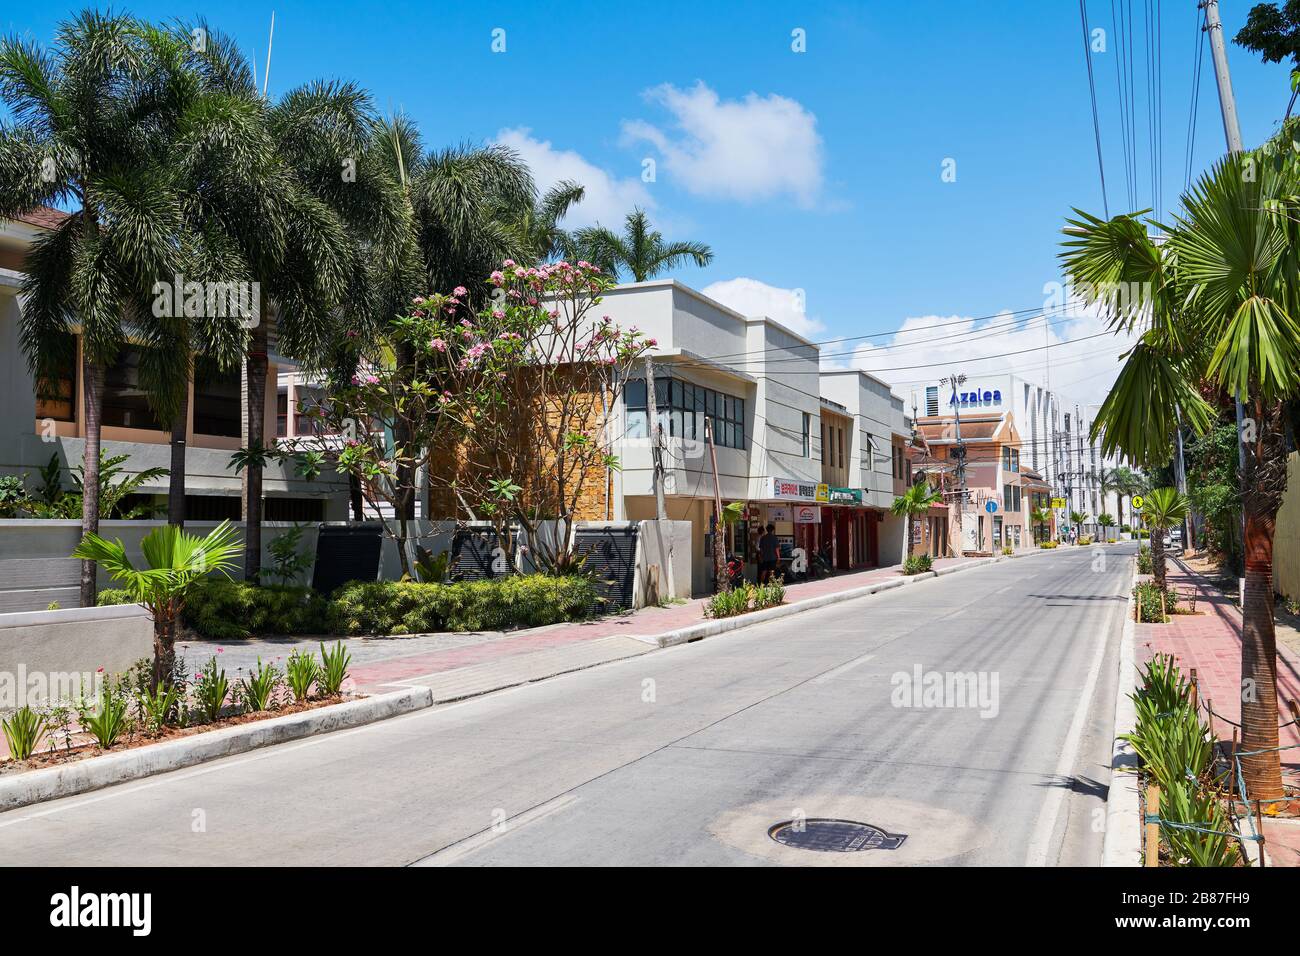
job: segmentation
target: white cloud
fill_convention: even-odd
[[[989,319],[931,315],[907,318],[888,341],[860,345],[839,362],[870,371],[893,386],[896,393],[910,401],[909,395],[953,371],[972,376],[1010,372],[1031,382],[1044,383],[1048,375],[1045,353],[1050,352],[1050,387],[1064,398],[1085,405],[1103,402],[1121,367],[1120,357],[1135,341],[1130,336],[1110,334],[1096,310],[1073,303],[1065,311],[1049,313],[1050,324],[1045,333],[1043,316],[1034,315],[1024,322],[1010,311]]]
[[[649,209],[654,207],[654,201],[639,178],[617,178],[587,160],[575,151],[556,149],[549,140],[540,140],[532,136],[530,129],[521,127],[500,130],[495,142],[515,150],[530,167],[540,194],[559,181],[574,180],[585,187],[585,196],[582,202],[572,207],[562,224],[567,230],[599,223],[616,231],[621,230],[624,218],[635,207]]]
[[[703,294],[747,316],[766,316],[780,323],[798,334],[809,337],[823,330],[824,326],[819,320],[809,317],[806,311],[804,291],[800,289],[785,289],[772,286],[752,278],[738,277],[733,279],[713,283],[701,290]]]
[[[795,100],[773,94],[760,96],[752,91],[741,100],[724,101],[702,81],[685,91],[666,83],[645,93],[648,100],[662,105],[673,117],[675,130],[669,131],[641,119],[623,123],[625,142],[649,142],[661,153],[664,168],[690,192],[703,197],[750,201],[790,194],[801,206],[811,206],[818,199],[823,183],[823,142],[816,129],[816,117]]]

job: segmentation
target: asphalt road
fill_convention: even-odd
[[[326,735],[76,797],[0,814],[0,862],[10,865],[403,864],[440,865],[1096,865],[1100,859],[1119,641],[1133,545],[1100,549],[1072,548],[959,573],[698,642],[354,730]],[[767,836],[774,823],[821,817],[862,821],[906,839],[899,848],[835,854],[783,846]],[[919,668],[922,692],[906,707]]]

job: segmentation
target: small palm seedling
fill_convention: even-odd
[[[174,686],[160,685],[153,689],[143,688],[137,691],[137,701],[138,711],[146,734],[153,736],[160,734],[165,726],[176,719],[181,688]]]
[[[322,664],[317,681],[318,687],[324,696],[335,696],[341,693],[342,686],[349,673],[350,654],[342,641],[338,641],[332,649],[327,650],[324,644],[320,644]]]
[[[259,656],[256,671],[240,681],[241,696],[248,709],[252,711],[267,710],[270,706],[276,689],[281,682],[282,676],[278,668],[273,664],[263,665]]]
[[[229,685],[224,669],[218,668],[216,657],[212,657],[200,672],[195,675],[194,696],[199,713],[206,722],[213,722],[219,717],[228,695]]]
[[[308,699],[312,686],[320,677],[320,667],[313,652],[294,650],[290,655],[286,663],[287,682],[295,700],[300,703]]]
[[[0,720],[12,759],[19,761],[27,760],[31,756],[45,731],[47,723],[46,717],[37,713],[28,705],[18,710],[9,718]]]
[[[101,750],[109,750],[130,726],[127,698],[105,685],[100,691],[99,706],[95,712],[86,714],[83,721],[84,728],[92,735]]]

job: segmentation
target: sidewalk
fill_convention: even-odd
[[[1233,722],[1240,722],[1240,674],[1242,615],[1233,602],[1201,576],[1170,560],[1167,571],[1168,586],[1181,591],[1192,586],[1197,592],[1197,615],[1173,615],[1167,624],[1135,624],[1136,658],[1143,664],[1159,653],[1174,654],[1183,672],[1197,671],[1200,701],[1211,701],[1214,711],[1224,719],[1215,718],[1213,729],[1220,740],[1232,741]],[[1267,851],[1272,865],[1300,866],[1300,823],[1265,820],[1264,826]],[[1279,641],[1278,650],[1279,725],[1292,720],[1285,702],[1289,697],[1300,701],[1300,656]],[[1300,779],[1300,749],[1282,752],[1283,771],[1290,783]],[[1294,724],[1281,730],[1279,745],[1300,745],[1300,728]]]
[[[659,638],[706,621],[703,598],[676,605],[647,608],[588,621],[506,632],[444,633],[412,636],[344,639],[352,655],[350,689],[365,693],[385,693],[402,687],[425,686],[433,688],[436,701],[450,701],[652,651],[660,646]],[[188,663],[202,662],[220,650],[221,665],[231,674],[254,667],[257,660],[282,662],[294,648],[317,649],[317,639],[268,638],[227,642],[184,642],[177,647]],[[902,579],[900,564],[888,567],[842,573],[826,579],[788,585],[785,604],[840,594],[874,584]],[[937,559],[934,570],[946,573],[966,566],[988,563],[990,558]]]

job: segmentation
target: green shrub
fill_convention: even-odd
[[[1144,544],[1140,546],[1137,556],[1137,572],[1140,574],[1153,574],[1153,561],[1151,552],[1148,546]]]
[[[933,562],[932,556],[928,554],[921,554],[917,555],[911,555],[904,559],[902,570],[902,574],[907,575],[912,575],[927,572],[932,570]]]
[[[324,696],[334,696],[341,693],[342,686],[348,675],[351,655],[342,641],[338,641],[332,648],[327,649],[322,642],[320,646],[322,663],[318,675],[318,687]]]
[[[131,726],[127,698],[122,694],[117,692],[106,684],[101,689],[98,708],[94,712],[84,711],[80,717],[82,725],[93,737],[101,750],[109,750]]]
[[[211,657],[201,671],[195,675],[194,690],[194,700],[200,716],[207,722],[214,722],[219,716],[228,696],[229,684],[224,669],[219,668],[215,657]]]
[[[320,676],[320,667],[313,652],[294,649],[286,661],[286,680],[295,700],[300,703],[308,699],[312,686]]]
[[[492,580],[437,584],[410,582],[356,582],[343,586],[330,598],[328,623],[332,633],[351,635],[495,630],[541,626],[583,618],[597,599],[591,580],[577,575],[559,576],[537,575],[513,575]]]
[[[240,680],[237,687],[237,697],[250,712],[263,711],[269,709],[272,704],[276,690],[283,680],[283,676],[274,663],[263,665],[259,656],[256,669]]]
[[[704,612],[706,617],[718,619],[745,613],[749,610],[754,596],[755,586],[747,583],[729,590],[716,593],[705,603]]]
[[[191,589],[183,613],[183,623],[201,637],[213,640],[229,640],[264,634],[318,634],[328,632],[328,601],[309,588],[277,585],[260,586],[242,581],[213,579],[204,581]]]
[[[1169,617],[1162,615],[1160,591],[1153,581],[1136,583],[1133,594],[1139,609],[1139,621],[1143,623],[1166,623]],[[1164,608],[1166,614],[1171,614],[1175,612],[1177,601],[1177,593],[1171,589],[1165,591]]]
[[[97,606],[110,606],[130,604],[135,603],[130,593],[124,589],[105,589],[98,592],[97,601]]]
[[[1040,549],[1044,549],[1049,550],[1058,548],[1058,543],[1054,541],[1044,541],[1039,544]]]
[[[0,718],[0,723],[12,758],[18,762],[29,758],[47,729],[47,717],[36,712],[28,705],[15,711],[9,718]]]
[[[1090,545],[1093,541],[1093,537],[1090,535],[1081,535],[1078,539],[1077,543],[1081,546]]]
[[[1002,548],[1002,554],[1008,556],[1014,554],[1014,548],[1011,546],[1006,546]]]

